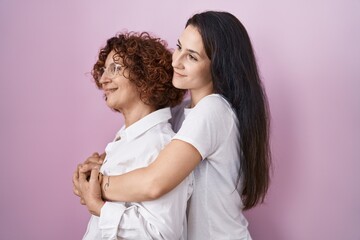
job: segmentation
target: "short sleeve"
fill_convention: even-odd
[[[229,134],[230,128],[231,130],[234,123],[234,114],[228,102],[218,94],[214,94],[205,97],[188,113],[179,131],[173,138],[187,142],[197,149],[202,157],[203,160],[213,153],[225,139]]]

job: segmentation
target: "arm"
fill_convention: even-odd
[[[110,201],[137,202],[157,199],[170,191],[183,181],[194,169],[198,165],[202,158],[197,149],[190,144],[180,140],[172,140],[160,153],[156,160],[149,165],[148,167],[137,169],[119,176],[104,177],[101,188],[103,198]]]

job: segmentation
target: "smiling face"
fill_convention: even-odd
[[[176,88],[183,89],[189,89],[191,92],[193,98],[194,94],[207,95],[213,92],[213,86],[210,66],[211,68],[211,62],[206,53],[201,36],[197,28],[191,25],[190,25],[185,28],[178,41],[177,48],[174,52],[172,65],[174,69],[173,84]]]
[[[127,109],[130,109],[134,106],[138,104],[142,104],[139,93],[133,83],[131,83],[129,79],[125,77],[129,75],[127,70],[124,69],[124,67],[120,67],[118,73],[114,77],[110,77],[106,72],[108,67],[114,62],[114,58],[115,52],[111,51],[108,55],[106,59],[105,66],[105,71],[101,77],[99,82],[104,93],[107,105],[111,108],[118,111],[122,112]],[[122,66],[122,58],[115,58],[117,59],[116,63]]]

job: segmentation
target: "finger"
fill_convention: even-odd
[[[99,169],[98,167],[94,167],[96,168],[92,169],[89,182],[93,182],[98,183],[99,179],[98,180],[99,173]]]
[[[84,165],[80,168],[79,172],[80,172],[84,173],[89,172],[89,176],[90,175],[90,171],[95,168],[95,167],[100,168],[101,164],[97,163],[89,163],[85,164],[82,164]]]
[[[78,171],[75,171],[73,174],[72,181],[74,185],[75,183],[76,181],[77,183],[78,176],[79,178]]]
[[[78,179],[80,180],[78,180],[80,184],[85,181],[87,181],[86,177],[87,179],[87,175],[85,173],[79,172],[79,178]]]
[[[77,196],[81,197],[81,193],[80,188],[79,181],[78,177],[75,177],[73,179],[73,193]],[[75,174],[73,175],[75,176]]]
[[[81,195],[77,188],[73,187],[73,192],[76,196],[81,197]]]
[[[80,167],[81,169],[82,164],[78,164],[77,167],[77,171],[79,171]]]
[[[77,172],[75,174],[74,172],[72,183],[73,181],[73,188],[75,188],[75,189],[79,190],[79,176]]]
[[[100,155],[100,159],[103,160],[105,159],[106,155],[105,151],[104,153]]]
[[[95,156],[97,157],[91,156],[93,157],[89,157],[84,163],[98,163],[98,164],[103,162],[103,160],[99,157],[101,156]]]
[[[89,168],[89,163],[86,163],[82,164],[82,165],[79,169],[79,174],[82,173],[90,172],[91,170],[90,166]]]

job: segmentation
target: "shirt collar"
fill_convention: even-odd
[[[151,128],[158,124],[162,122],[168,121],[171,117],[171,112],[169,107],[165,108],[163,108],[153,112],[147,115],[139,120],[128,127],[127,128],[123,127],[119,132],[120,135],[125,134],[128,141],[132,140],[136,138],[147,131]]]

